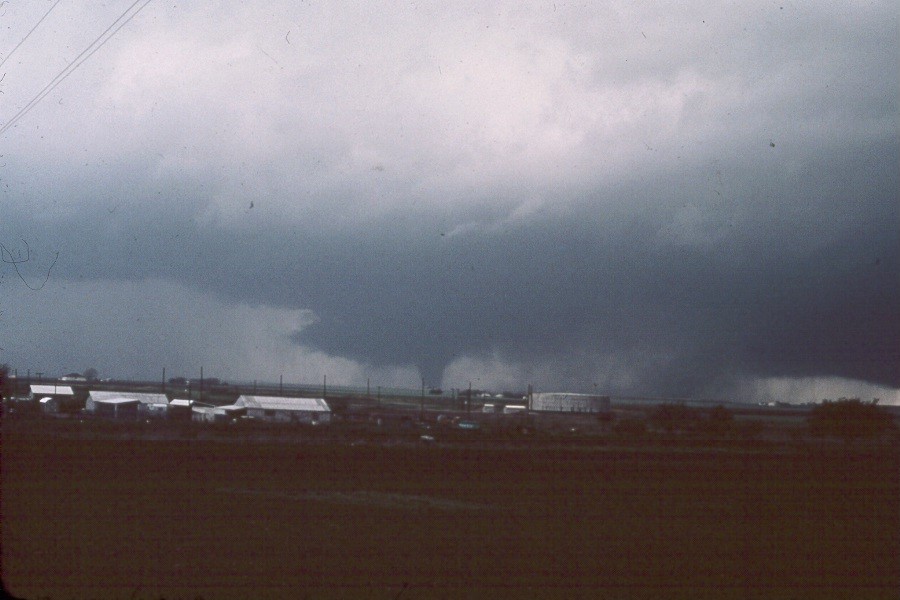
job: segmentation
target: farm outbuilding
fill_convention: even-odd
[[[174,399],[169,403],[168,412],[168,417],[174,419],[192,420],[192,407],[195,401],[187,399]]]
[[[247,416],[253,418],[271,422],[288,423],[329,423],[331,418],[331,409],[325,400],[321,398],[308,398],[269,396],[241,395],[234,404],[234,407],[242,407],[246,409]]]
[[[142,416],[153,418],[166,418],[168,415],[168,411],[169,407],[167,403],[155,402],[153,403],[142,403],[139,407],[139,411]]]
[[[71,386],[45,385],[31,385],[29,398],[34,401],[37,401],[46,397],[63,399],[64,398],[74,398],[75,394]]]
[[[90,408],[85,407],[88,413],[96,416],[121,419],[136,419],[138,415],[138,408],[141,403],[137,400],[126,398],[111,398],[96,401],[92,403],[89,397],[88,403]]]
[[[58,399],[51,397],[45,397],[39,400],[41,412],[46,413],[56,413],[60,412],[60,403]]]
[[[41,412],[48,413],[71,412],[76,411],[81,408],[81,403],[74,393],[72,388],[68,386],[48,385],[31,385],[27,402],[40,407]]]
[[[197,405],[191,407],[191,420],[195,423],[213,423],[215,420],[214,408],[206,406],[195,406]]]
[[[101,391],[92,391],[88,396],[85,408],[87,412],[96,415],[117,418],[135,418],[139,416],[162,417],[166,415],[169,403],[166,395],[162,394],[127,392]]]
[[[242,416],[246,415],[247,411],[246,407],[235,405],[218,406],[214,410],[215,420],[218,422],[229,422]]]
[[[532,411],[545,412],[584,413],[605,413],[610,411],[611,402],[609,396],[602,396],[586,394],[556,393],[532,393],[529,398],[528,409]]]

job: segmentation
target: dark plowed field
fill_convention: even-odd
[[[490,597],[873,597],[896,598],[900,585],[900,465],[895,452],[767,453],[577,449],[347,446],[342,444],[228,443],[220,441],[79,440],[30,435],[5,428],[2,443],[2,577],[9,592],[25,598]]]

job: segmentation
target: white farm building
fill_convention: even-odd
[[[560,393],[533,393],[529,396],[528,407],[529,411],[568,413],[605,413],[610,411],[611,402],[609,396],[602,396],[586,394]]]
[[[328,423],[331,419],[331,409],[323,398],[306,398],[271,396],[241,395],[232,406],[245,408],[248,417],[266,421],[284,423]]]
[[[74,392],[71,386],[45,385],[30,385],[30,398],[33,400],[37,400],[49,397],[61,399],[66,398],[74,398]]]
[[[39,400],[41,412],[46,413],[56,413],[60,412],[61,405],[58,398],[49,397],[45,397]]]
[[[31,385],[28,400],[29,403],[37,403],[43,413],[73,412],[81,408],[80,402],[76,397],[72,388],[68,386],[48,385]]]
[[[166,394],[104,391],[93,391],[89,394],[85,407],[86,412],[99,416],[118,418],[136,418],[140,415],[145,416],[162,417],[166,416],[169,402]]]
[[[195,406],[197,405],[191,407],[191,420],[195,423],[211,423],[215,422],[215,415],[213,407],[201,406]]]

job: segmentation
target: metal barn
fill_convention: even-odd
[[[31,385],[28,401],[40,407],[41,412],[48,413],[71,412],[77,411],[82,405],[74,393],[72,388],[68,386],[48,385]]]
[[[528,409],[532,411],[543,412],[578,413],[591,413],[595,414],[609,412],[611,408],[611,402],[609,397],[586,394],[556,393],[532,393],[529,398]]]
[[[94,402],[87,411],[93,415],[103,417],[121,419],[136,419],[138,415],[138,407],[141,403],[137,400],[125,398],[111,398]]]
[[[60,412],[60,403],[58,399],[51,397],[45,397],[39,400],[41,412],[46,413],[56,413]]]
[[[71,386],[45,385],[30,385],[30,399],[36,401],[42,398],[50,397],[51,398],[74,398],[74,392]]]
[[[284,423],[328,423],[331,419],[331,409],[325,400],[321,398],[308,398],[241,395],[234,404],[235,407],[242,407],[246,409],[248,417],[271,422]]]
[[[169,402],[165,394],[104,391],[92,391],[89,395],[85,407],[86,412],[99,416],[103,416],[115,418],[135,418],[139,416],[158,417],[165,416]]]
[[[214,409],[213,407],[199,406],[194,405],[191,409],[191,420],[195,423],[213,423],[215,419]]]
[[[173,399],[169,404],[168,412],[167,413],[169,418],[187,421],[192,420],[192,407],[195,401],[187,399]]]

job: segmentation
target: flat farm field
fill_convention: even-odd
[[[506,448],[277,443],[182,440],[65,439],[31,435],[4,427],[2,443],[2,578],[8,592],[23,598],[465,598],[798,597],[895,598],[900,586],[900,463],[895,450],[793,452],[552,448]]]

